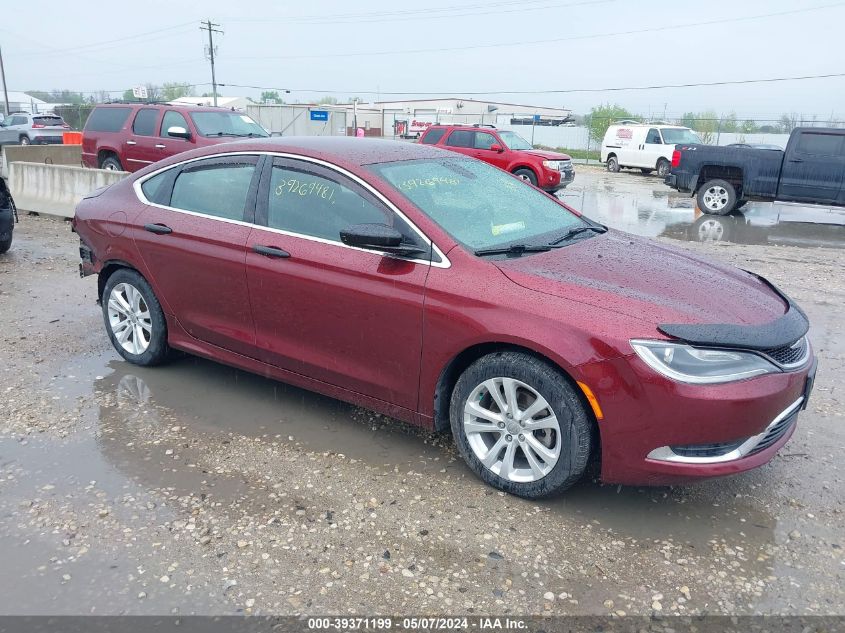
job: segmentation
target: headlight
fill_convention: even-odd
[[[543,160],[543,166],[549,169],[559,171],[560,167],[560,161],[552,160]]]
[[[685,344],[645,340],[630,340],[634,350],[643,361],[660,374],[676,381],[697,384],[709,384],[729,382],[769,373],[778,373],[780,369],[764,358],[751,352],[735,351],[696,348]]]

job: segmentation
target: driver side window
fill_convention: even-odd
[[[654,128],[651,128],[648,133],[646,140],[646,144],[663,144],[658,130]]]

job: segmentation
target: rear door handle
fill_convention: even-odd
[[[804,162],[803,159],[797,158],[793,158],[789,160],[789,162],[796,163],[800,163]]]
[[[166,148],[166,145],[162,144],[157,144],[156,143],[155,148],[159,149],[163,149]]]
[[[145,224],[144,229],[149,232],[157,234],[168,234],[172,233],[172,229],[166,225],[160,224]]]
[[[291,254],[286,251],[277,247],[272,246],[254,245],[252,248],[253,251],[264,256],[272,258],[289,258]]]

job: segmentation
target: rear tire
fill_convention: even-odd
[[[107,156],[102,162],[100,168],[104,170],[115,171],[124,171],[120,161],[117,157],[111,156]]]
[[[533,171],[526,168],[514,170],[513,174],[531,184],[537,186],[538,182],[537,178]]]
[[[10,237],[6,240],[0,241],[0,254],[6,253],[11,247],[13,238]]]
[[[662,158],[657,161],[656,168],[658,177],[665,178],[671,171],[671,163],[664,158]]]
[[[616,156],[608,157],[606,165],[607,171],[614,173],[618,173],[620,170],[620,166],[618,160]]]
[[[542,360],[522,352],[502,351],[483,357],[466,369],[455,385],[450,402],[450,420],[454,438],[460,453],[472,470],[485,482],[508,493],[535,500],[561,493],[580,479],[587,465],[592,441],[592,421],[576,390],[559,370]]]
[[[110,339],[117,352],[126,360],[136,365],[147,366],[159,365],[169,356],[169,347],[167,341],[167,325],[160,304],[148,282],[136,271],[124,268],[116,271],[109,277],[104,287],[101,301],[105,326]]]
[[[719,179],[714,179],[706,182],[699,189],[697,193],[697,201],[698,207],[703,213],[715,215],[726,215],[734,209],[737,201],[737,194],[733,185],[725,180]]]

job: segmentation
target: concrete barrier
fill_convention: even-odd
[[[10,166],[9,186],[19,211],[51,215],[68,218],[73,217],[76,206],[84,196],[91,191],[117,182],[129,174],[125,172],[111,171],[77,167],[19,162],[12,162]]]
[[[8,165],[13,162],[23,162],[73,166],[82,167],[81,145],[31,145],[27,146],[11,145],[4,145],[2,149],[2,160],[0,160],[0,176],[9,178],[9,170]]]

